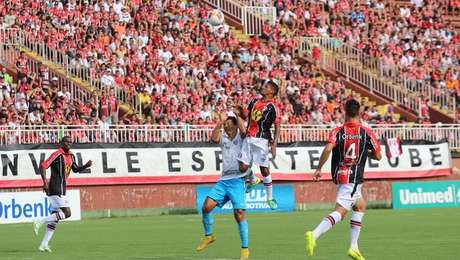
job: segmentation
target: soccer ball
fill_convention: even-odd
[[[218,9],[214,9],[214,10],[210,12],[208,19],[209,24],[210,24],[213,26],[218,26],[223,24],[225,20],[224,19],[224,14]]]

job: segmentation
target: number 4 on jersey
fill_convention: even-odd
[[[356,155],[356,145],[357,145],[356,143],[352,143],[348,148],[345,155],[345,159],[349,159],[354,160],[357,158]]]

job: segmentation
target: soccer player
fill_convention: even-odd
[[[66,180],[70,173],[70,169],[74,172],[80,172],[88,168],[92,165],[92,160],[88,161],[84,166],[77,166],[75,156],[70,151],[71,145],[71,141],[70,137],[66,136],[61,139],[60,147],[50,155],[50,157],[41,164],[41,175],[43,183],[43,188],[48,197],[52,211],[51,215],[45,218],[37,219],[34,223],[34,231],[37,236],[40,228],[44,223],[47,223],[47,227],[42,241],[38,251],[47,252],[51,252],[49,245],[49,243],[54,233],[56,226],[59,221],[71,217],[71,212],[69,202],[66,197]],[[46,175],[46,170],[51,166],[51,176],[49,182],[47,182]]]
[[[245,204],[245,173],[240,172],[237,157],[240,151],[245,131],[244,123],[241,118],[233,112],[230,112],[226,115],[224,114],[220,116],[220,120],[212,131],[211,141],[220,145],[222,150],[222,175],[220,179],[209,193],[202,207],[202,220],[205,236],[195,250],[202,251],[216,240],[213,234],[213,217],[211,212],[216,206],[221,207],[225,205],[230,200],[234,210],[234,216],[237,223],[241,242],[241,255],[240,259],[245,260],[249,258],[248,222],[245,219],[244,211],[246,207]],[[224,133],[220,132],[222,127],[224,128]]]
[[[263,179],[264,186],[266,187],[267,198],[267,202],[271,209],[275,210],[278,206],[276,201],[273,197],[272,190],[272,180],[269,169],[269,165],[270,161],[268,157],[269,148],[274,160],[276,156],[276,150],[280,132],[280,116],[274,99],[278,92],[279,87],[274,81],[268,80],[263,83],[261,91],[262,99],[253,99],[248,106],[248,116],[247,135],[243,142],[242,149],[238,159],[240,161],[239,168],[242,173],[247,171],[253,163],[259,166]],[[248,192],[261,181],[256,176],[252,174],[250,180],[247,191]],[[274,123],[275,127],[274,138],[272,138],[271,132],[271,128]]]
[[[356,260],[365,260],[358,248],[358,240],[360,232],[366,204],[361,194],[363,181],[365,164],[368,156],[373,159],[377,160],[381,160],[381,148],[379,142],[371,130],[361,125],[359,113],[360,109],[360,103],[353,99],[346,102],[345,106],[346,118],[346,122],[340,127],[333,129],[330,134],[328,142],[320,158],[319,165],[313,176],[314,181],[319,181],[321,176],[321,169],[332,153],[331,170],[333,182],[337,185],[336,205],[334,211],[324,218],[320,224],[312,231],[306,232],[306,250],[308,256],[312,256],[316,245],[316,240],[344,218],[348,211],[352,210],[352,214],[350,222],[350,248],[347,255]]]

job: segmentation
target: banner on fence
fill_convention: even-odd
[[[52,213],[50,202],[47,196],[42,192],[9,192],[5,193],[0,193],[0,224],[6,224],[28,222],[32,222],[36,219],[48,216]],[[69,201],[70,207],[72,212],[71,217],[65,220],[81,220],[80,195],[80,190],[68,190],[66,196]]]
[[[460,207],[460,181],[437,181],[435,182],[407,182],[393,183],[392,186],[393,208],[397,209],[412,208],[426,208],[449,207]]]
[[[294,211],[295,207],[295,203],[294,190],[292,185],[273,185],[273,197],[277,200],[278,206],[277,211],[283,211],[285,212]],[[256,212],[268,212],[272,211],[266,202],[267,202],[266,190],[263,185],[257,185],[251,192],[246,194],[246,210]],[[196,189],[196,208],[201,215],[201,209],[206,198],[209,193],[213,187],[212,185],[198,185]],[[233,205],[229,200],[222,208],[216,207],[213,211],[213,213],[229,213],[233,212]]]
[[[91,168],[79,173],[71,173],[68,181],[69,185],[98,185],[150,183],[203,183],[216,181],[219,177],[221,169],[222,157],[220,148],[206,143],[158,144],[140,144],[127,143],[123,144],[100,144],[76,145],[72,150],[80,166],[90,159],[94,162]],[[436,144],[404,144],[401,157],[395,158],[384,158],[380,161],[368,160],[365,175],[366,179],[385,178],[411,178],[447,175],[451,173],[451,159],[448,144],[445,142]],[[0,177],[0,187],[20,187],[41,186],[39,165],[56,149],[48,145],[31,145],[0,151],[2,166]],[[270,158],[272,175],[274,180],[289,180],[294,181],[311,180],[313,173],[317,167],[323,146],[317,143],[298,143],[291,145],[280,145],[277,150],[276,159]],[[329,161],[323,169],[323,173],[328,173],[330,166]],[[330,174],[324,174],[324,178],[330,178]],[[254,172],[259,173],[258,169],[254,166]]]

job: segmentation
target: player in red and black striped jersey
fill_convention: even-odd
[[[47,228],[43,239],[39,249],[41,251],[51,252],[48,244],[54,233],[56,226],[59,221],[71,217],[71,212],[69,202],[66,196],[66,180],[70,174],[70,171],[77,172],[83,171],[92,166],[92,160],[88,161],[85,165],[81,166],[77,165],[75,157],[70,151],[71,141],[70,137],[66,136],[62,138],[60,147],[50,155],[50,157],[41,164],[41,175],[43,183],[43,188],[48,197],[52,211],[51,215],[45,218],[39,219],[34,222],[34,231],[37,236],[38,232],[42,224],[47,223]],[[47,182],[46,175],[46,169],[51,168],[51,176],[49,182]]]
[[[240,155],[238,157],[240,164],[240,172],[246,172],[253,163],[259,166],[263,178],[263,182],[267,192],[267,202],[271,209],[277,209],[277,203],[272,194],[272,179],[270,175],[269,167],[270,161],[268,157],[269,149],[274,160],[276,156],[276,149],[280,132],[280,114],[277,108],[275,98],[278,92],[278,85],[273,81],[269,80],[264,83],[261,90],[262,99],[253,99],[248,106],[248,122],[246,136],[243,142]],[[248,192],[261,181],[251,173],[250,178],[251,182],[246,191]],[[275,128],[274,136],[272,139],[271,128],[274,123]]]
[[[351,99],[345,104],[346,118],[346,122],[340,127],[333,129],[331,133],[327,144],[320,158],[318,169],[314,173],[314,180],[317,181],[321,178],[321,170],[332,152],[331,171],[333,181],[337,186],[337,193],[335,210],[330,214],[312,231],[306,233],[307,247],[307,255],[312,256],[317,239],[345,217],[348,211],[353,210],[350,222],[351,227],[350,236],[350,248],[347,255],[356,260],[365,260],[358,248],[358,240],[361,228],[361,224],[365,209],[365,201],[361,195],[362,184],[364,179],[364,171],[366,162],[368,157],[377,160],[381,160],[381,148],[379,142],[371,130],[361,125],[359,116],[360,106],[358,101]]]

